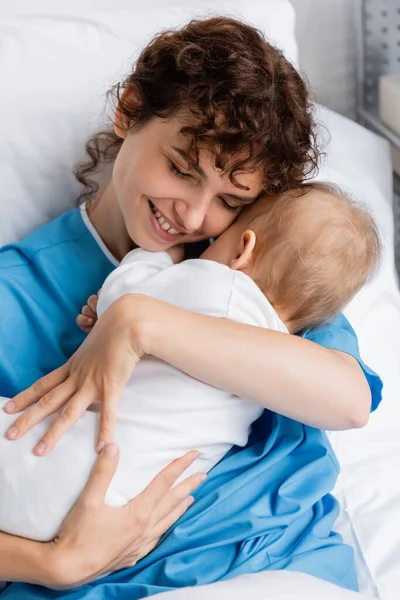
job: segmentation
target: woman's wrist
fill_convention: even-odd
[[[0,580],[38,584],[50,587],[56,587],[61,584],[61,569],[58,568],[58,561],[52,543],[42,543],[15,536],[9,535],[5,533],[0,533]]]
[[[155,355],[154,349],[155,343],[155,334],[161,326],[163,319],[163,312],[168,310],[169,306],[150,297],[138,294],[128,294],[117,300],[120,306],[121,316],[124,320],[126,324],[126,329],[129,333],[132,349],[140,358],[147,354],[151,354]]]
[[[48,543],[42,544],[41,555],[41,579],[40,584],[53,589],[67,589],[76,587],[93,579],[98,569],[98,565],[95,565],[95,559],[93,555],[88,556],[87,554],[79,556],[76,548],[69,547],[58,539]]]

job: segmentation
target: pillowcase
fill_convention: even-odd
[[[0,180],[2,184],[0,207],[0,245],[20,239],[42,224],[75,205],[80,188],[73,176],[72,169],[76,162],[84,157],[85,140],[104,122],[105,91],[129,72],[138,53],[154,34],[169,27],[182,25],[195,17],[215,15],[215,3],[211,0],[170,0],[167,4],[162,0],[153,0],[133,9],[110,10],[94,14],[76,9],[72,16],[64,15],[50,6],[46,14],[39,16],[19,16],[2,19],[0,26],[0,77],[2,92],[0,96]],[[288,0],[249,0],[239,7],[234,0],[219,0],[218,12],[242,18],[257,26],[295,62],[298,58],[294,30],[294,12]],[[117,6],[128,7],[133,3],[119,0]],[[32,15],[32,5],[29,1],[26,10]],[[44,3],[38,0],[38,8]]]

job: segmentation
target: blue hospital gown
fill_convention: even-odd
[[[166,535],[156,549],[136,565],[72,591],[52,591],[40,586],[13,582],[1,595],[8,600],[71,598],[134,600],[178,587],[207,583],[268,569],[287,569],[305,572],[353,590],[357,589],[353,552],[333,530],[339,507],[330,493],[338,475],[338,464],[324,432],[266,410],[254,426],[248,444],[244,449],[234,447],[209,474],[208,479],[195,493],[196,502]],[[0,395],[12,396],[64,363],[78,347],[85,337],[74,322],[89,295],[97,291],[116,264],[95,233],[80,209],[74,209],[46,225],[18,244],[6,246],[0,250]],[[369,382],[375,410],[380,401],[382,385],[378,376],[361,362],[356,335],[345,318],[340,315],[334,322],[304,333],[305,337],[321,345],[346,352],[357,358]]]

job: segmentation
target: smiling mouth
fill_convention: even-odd
[[[182,236],[184,232],[176,230],[166,219],[149,199],[149,203],[152,211],[156,219],[160,226],[164,231],[170,235],[175,236],[181,234]]]

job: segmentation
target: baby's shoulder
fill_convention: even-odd
[[[239,322],[284,332],[286,333],[287,329],[268,299],[251,277],[246,274],[236,270],[229,304],[227,318]]]
[[[224,265],[215,262],[199,259],[191,259],[173,266],[159,274],[156,282],[160,299],[191,311],[214,316],[225,317],[228,309],[231,294],[235,279],[235,272]]]

